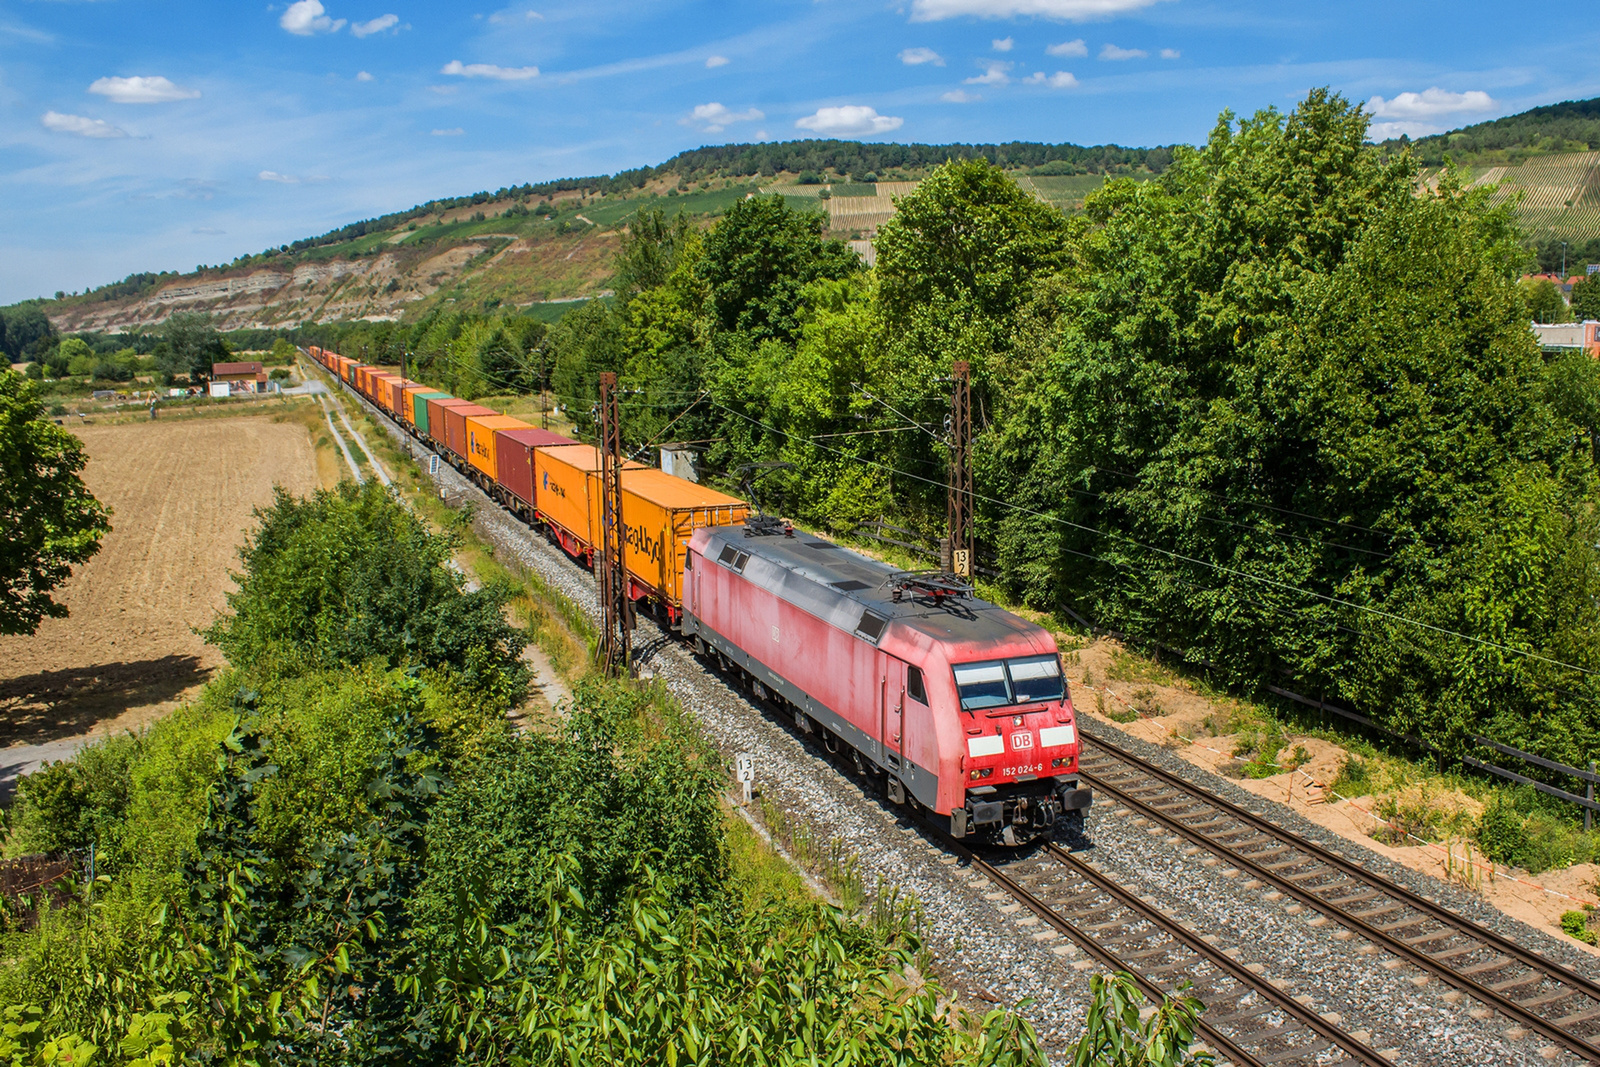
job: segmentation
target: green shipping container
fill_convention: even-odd
[[[412,393],[413,409],[413,420],[418,431],[422,435],[427,436],[429,431],[427,401],[431,399],[455,399],[449,394],[440,392]]]

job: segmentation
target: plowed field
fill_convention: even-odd
[[[96,497],[113,508],[112,527],[97,555],[75,573],[55,598],[70,608],[69,618],[48,620],[30,637],[0,636],[0,747],[119,731],[144,725],[192,694],[223,660],[190,628],[207,626],[224,605],[237,550],[252,522],[252,508],[270,503],[274,482],[300,495],[317,486],[313,446],[305,426],[258,416],[73,428],[84,442],[90,459],[84,478]]]

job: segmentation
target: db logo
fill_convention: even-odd
[[[1019,732],[1011,734],[1011,745],[1014,750],[1018,750],[1029,749],[1033,747],[1034,740],[1032,734],[1027,732]]]

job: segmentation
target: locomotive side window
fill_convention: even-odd
[[[1013,688],[1015,703],[1032,703],[1044,701],[1060,701],[1063,696],[1063,686],[1059,663],[1054,655],[1013,659],[1006,661]]]
[[[977,710],[1011,704],[1011,693],[1004,664],[1001,660],[960,665],[953,667],[962,710]]]
[[[910,698],[924,705],[929,705],[923,673],[920,668],[908,665],[906,691]]]
[[[723,564],[732,564],[737,554],[737,550],[730,544],[725,544],[718,557],[718,561]]]

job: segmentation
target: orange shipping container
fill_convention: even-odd
[[[510,416],[496,414],[487,416],[477,415],[466,417],[468,461],[492,480],[497,480],[497,440],[495,431],[502,429],[530,429],[530,424]]]
[[[750,510],[745,501],[652,468],[623,471],[621,511],[625,537],[624,562],[635,583],[676,608],[681,605],[681,589],[684,559],[691,533],[699,527],[734,525],[744,522]],[[592,528],[598,537],[601,528],[598,487],[592,497]]]
[[[599,453],[595,446],[586,443],[536,448],[534,455],[534,487],[535,505],[542,518],[556,529],[565,549],[574,556],[593,551],[596,546],[598,503]],[[641,469],[641,465],[630,461],[624,468]]]
[[[396,375],[379,372],[373,375],[372,382],[372,398],[375,404],[384,410],[394,412],[393,397],[393,388],[401,379]]]
[[[402,415],[406,423],[414,427],[417,426],[414,397],[420,393],[430,393],[438,391],[431,387],[412,383],[403,388]]]

